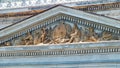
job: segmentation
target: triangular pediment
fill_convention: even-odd
[[[43,12],[37,15],[31,17],[23,21],[21,21],[21,22],[10,26],[6,28],[1,30],[0,33],[0,38],[1,42],[9,40],[10,40],[12,36],[12,40],[14,36],[15,37],[20,36],[23,34],[36,29],[50,24],[51,23],[58,20],[65,21],[63,20],[67,21],[68,21],[68,20],[73,22],[76,23],[80,24],[84,26],[84,25],[90,27],[92,27],[96,29],[111,32],[116,34],[120,34],[120,21],[115,19],[110,18],[98,15],[89,13],[82,11],[67,7],[63,6],[57,6],[53,8]],[[85,21],[86,20],[88,21]]]

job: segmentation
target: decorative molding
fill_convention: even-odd
[[[56,56],[61,55],[75,55],[90,54],[94,54],[109,53],[115,53],[119,52],[120,54],[120,47],[99,47],[97,48],[82,48],[84,49],[80,48],[66,49],[56,49],[48,50],[50,49],[46,50],[29,50],[15,51],[0,51],[0,57],[14,57],[19,56],[20,57],[25,56],[23,57],[28,56],[51,56],[58,55]]]
[[[86,6],[82,6],[82,9],[81,7],[77,7],[77,9],[89,12],[93,12],[106,10],[116,9],[120,7],[120,3],[119,2],[117,3],[104,4],[94,5]]]
[[[34,45],[29,45],[25,46],[23,45],[22,47],[22,45],[2,47],[0,47],[0,57],[14,57],[18,56],[16,57],[20,56],[18,57],[27,56],[52,56],[57,55],[55,56],[64,55],[75,55],[90,54],[100,54],[104,53],[102,54],[107,53],[120,53],[120,41],[105,41],[107,42],[103,41],[105,42],[88,42],[82,43],[62,44],[50,44]]]
[[[64,21],[66,21],[74,23],[78,23],[78,25],[80,25],[88,27],[94,27],[92,28],[104,31],[108,31],[118,35],[120,35],[120,30],[114,27],[102,24],[100,24],[96,22],[91,21],[84,19],[72,16],[64,14],[59,14],[54,16],[53,16],[42,21],[34,24],[33,26],[29,26],[24,29],[19,30],[21,31],[14,32],[14,35],[13,33],[1,39],[0,43],[2,43],[9,40],[13,40],[13,39],[21,36],[29,32],[31,32],[46,26],[50,26],[48,25],[53,24],[63,20]],[[9,39],[6,39],[7,38]]]
[[[102,11],[102,10],[111,10],[111,9],[117,9],[117,8],[120,8],[115,5],[119,5],[120,3],[119,2],[116,2],[116,3],[95,4],[95,5],[88,5],[87,6],[85,5],[85,6],[80,6],[79,4],[78,7],[73,6],[73,8],[78,9],[83,11],[87,11],[87,12],[96,12],[96,11]],[[43,12],[44,10],[47,9],[45,5],[45,9],[38,10],[37,8],[36,11],[32,10],[32,9],[36,8],[36,7],[32,7],[33,8],[29,7],[29,8],[26,8],[26,9],[24,8],[26,10],[26,9],[31,9],[29,11],[15,12],[11,14],[11,13],[4,13],[4,14],[0,14],[0,18],[3,18],[3,17],[15,17],[15,16],[30,16],[31,15],[39,14],[40,12]],[[19,11],[20,9],[22,9],[22,8],[18,8],[16,9],[17,10]],[[2,12],[4,12],[4,11],[7,12],[8,10],[6,11],[6,10],[4,10]],[[40,9],[40,7],[37,7],[38,8]],[[49,7],[52,7],[52,6],[49,6]],[[103,7],[105,7],[104,9]],[[9,9],[11,11],[11,9]],[[104,1],[103,1],[104,2]],[[13,9],[12,9],[13,10]],[[14,9],[15,10],[15,9]]]
[[[74,23],[79,23],[77,24],[89,27],[93,27],[93,28],[105,31],[108,31],[113,33],[117,35],[120,35],[119,23],[120,22],[116,20],[112,20],[108,18],[104,19],[102,19],[104,18],[96,15],[93,15],[85,12],[76,10],[69,8],[61,6],[59,6],[50,10],[35,16],[22,22],[12,26],[12,27],[9,28],[9,27],[4,30],[1,30],[1,34],[0,43],[3,43],[7,41],[10,41],[27,33],[30,32],[34,31],[43,27],[47,26],[51,24],[53,24],[57,22],[59,23],[60,20],[67,21]],[[115,26],[114,24],[114,28],[112,23],[110,23],[110,24],[107,22],[111,21],[114,22]],[[28,21],[29,23],[29,24],[27,23]],[[72,12],[69,12],[70,11]],[[53,13],[54,12],[56,13]],[[38,19],[39,18],[41,19]],[[100,19],[102,20],[99,20]],[[108,24],[110,25],[107,25]]]

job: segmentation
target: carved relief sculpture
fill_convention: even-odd
[[[21,40],[19,44],[22,45],[26,45],[25,39],[23,38],[21,38]]]
[[[54,43],[63,43],[68,41],[67,37],[66,39],[67,32],[66,25],[68,24],[62,23],[57,26],[55,28],[53,32],[53,35],[52,35]]]
[[[25,38],[25,45],[32,45],[33,43],[33,38],[31,34],[29,33],[31,32],[28,32],[26,37]]]
[[[7,43],[6,41],[4,45],[7,46],[11,46],[12,44],[9,40]]]
[[[102,40],[108,40],[112,39],[112,34],[109,32],[104,31],[102,35]]]
[[[79,42],[80,40],[81,34],[79,29],[78,28],[77,24],[74,24],[74,26],[71,34],[70,35],[71,37],[69,41],[70,43],[75,42]]]
[[[26,36],[27,37],[23,37],[23,36],[20,38],[15,40],[15,44],[20,45],[34,45],[32,44],[36,45],[41,43],[46,44],[53,44],[68,43],[83,42],[97,42],[99,40],[108,40],[113,39],[113,37],[112,33],[104,31],[100,31],[100,34],[99,32],[97,33],[95,29],[92,27],[79,26],[78,24],[74,23],[70,23],[70,24],[66,22],[63,22],[63,21],[59,23],[54,25],[55,26],[45,27],[44,27],[40,29],[36,30],[32,33],[28,32]],[[12,45],[9,43],[5,43],[6,46]],[[97,36],[100,35],[99,37]]]
[[[34,34],[34,45],[41,43],[40,42],[40,38],[39,40],[40,36],[40,32],[39,32],[36,30]]]
[[[46,30],[46,28],[42,28],[41,31],[40,42],[40,43],[44,43],[45,40],[47,35]]]
[[[95,33],[94,28],[90,27],[87,29],[87,32],[86,39],[83,41],[88,42],[97,42],[99,40],[95,38]]]
[[[15,45],[25,45],[25,38],[23,37],[19,37],[21,38],[18,38],[14,40]]]

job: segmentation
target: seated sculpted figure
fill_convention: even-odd
[[[70,43],[73,42],[73,41],[75,38],[78,32],[78,30],[74,30],[76,31],[70,35],[71,37],[69,41]]]
[[[84,41],[89,42],[97,42],[98,41],[95,37],[95,35],[94,28],[90,27],[89,26],[88,32],[89,32],[86,40]]]
[[[76,24],[74,24],[73,32],[74,31],[72,34],[70,34],[71,37],[69,41],[71,43],[75,41],[75,42],[79,42],[80,40],[80,35],[81,35],[79,30]]]
[[[25,39],[25,45],[32,45],[33,43],[33,38],[31,34],[30,33],[29,31],[27,34],[27,37]]]

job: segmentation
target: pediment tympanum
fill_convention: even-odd
[[[0,40],[1,45],[7,45],[5,46],[16,45],[33,45],[42,44],[55,44],[66,43],[91,42],[96,42],[108,40],[119,40],[120,30],[120,26],[119,28],[120,23],[119,23],[120,21],[113,19],[112,20],[108,18],[100,16],[95,15],[88,13],[73,9],[59,6],[57,7],[40,14],[30,18],[17,24],[7,28],[1,31]],[[53,13],[54,12],[56,13]],[[111,23],[112,22],[114,23]]]
[[[77,24],[79,23],[75,23],[64,21],[58,21],[58,23],[56,24],[51,25],[53,26],[45,26],[41,28],[31,32],[28,32],[22,36],[17,38],[13,41],[13,43],[9,42],[6,42],[4,45],[8,46],[14,43],[14,46],[15,45],[30,45],[45,44],[54,44],[67,43],[88,42],[96,42],[108,40],[119,40],[118,36],[117,35],[112,33],[113,32],[104,31],[96,29],[95,29],[92,27],[87,27]]]

